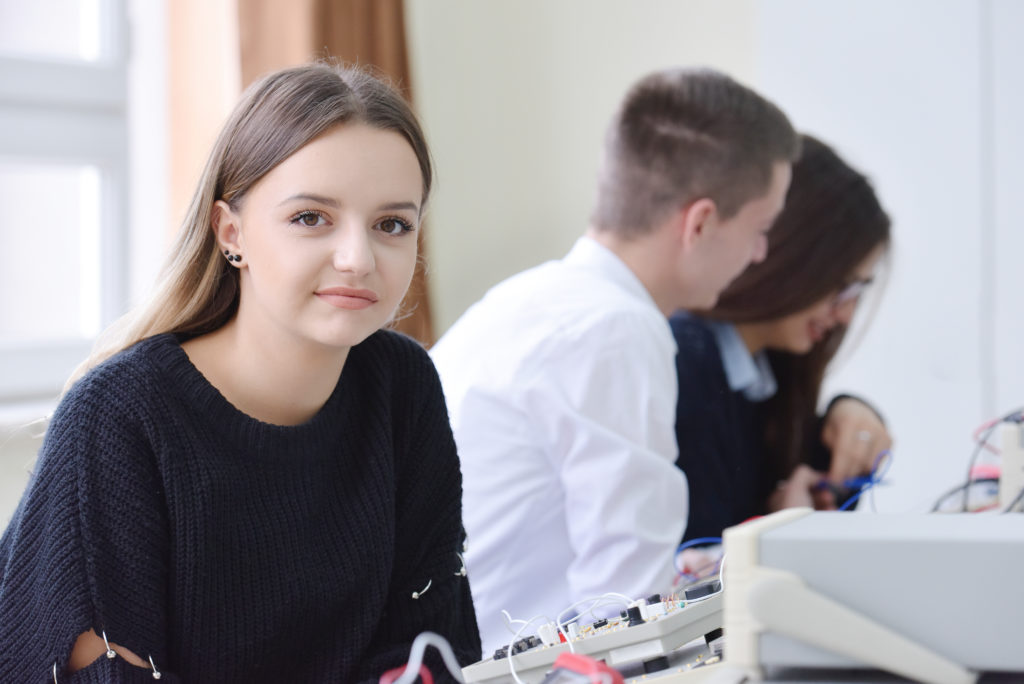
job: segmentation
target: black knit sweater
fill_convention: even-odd
[[[678,346],[677,365],[679,388],[676,429],[679,451],[677,465],[686,473],[689,489],[689,514],[684,540],[709,536],[721,536],[723,529],[763,512],[763,502],[774,486],[769,477],[761,436],[763,432],[760,404],[747,399],[741,391],[733,391],[729,386],[719,348],[712,331],[702,319],[688,315],[675,315],[669,320]]]
[[[176,337],[167,334],[147,339],[102,364],[77,383],[59,405],[43,445],[35,473],[0,544],[0,682],[51,682],[55,662],[59,682],[153,682],[150,672],[104,656],[73,676],[64,672],[75,637],[91,628],[147,660],[150,655],[165,682],[373,682],[386,670],[406,663],[412,638],[427,629],[447,637],[463,665],[480,658],[480,644],[467,581],[461,574],[461,477],[438,377],[426,353],[414,341],[382,330],[351,350],[336,388],[320,412],[304,425],[285,427],[262,423],[236,410],[191,364]],[[439,658],[427,660],[435,676],[448,679]]]

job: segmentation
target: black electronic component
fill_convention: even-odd
[[[629,621],[627,625],[631,627],[646,623],[642,616],[640,606],[633,606],[628,608],[627,613]]]
[[[709,579],[695,584],[685,589],[685,600],[697,600],[718,592],[723,588],[719,579]]]
[[[670,662],[666,656],[660,656],[643,662],[643,670],[645,674],[649,674],[667,669],[670,667]]]
[[[662,598],[660,594],[656,593],[648,597],[647,600],[648,605],[658,604],[662,602]]]
[[[495,650],[493,658],[495,660],[499,660],[507,657],[508,653],[508,646],[504,646]]]
[[[605,627],[608,623],[607,619],[602,618],[596,621],[592,625],[594,629],[599,629]]]
[[[718,628],[705,634],[705,641],[708,646],[715,640],[722,637],[724,633],[722,628]]]

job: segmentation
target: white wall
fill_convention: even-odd
[[[987,331],[993,339],[994,406],[986,407],[988,412],[1005,410],[1024,403],[1024,356],[1021,352],[1024,335],[1024,307],[1021,302],[1024,294],[1024,220],[1020,199],[1024,175],[1024,90],[1020,86],[1024,77],[1024,46],[1020,38],[1024,20],[1024,4],[1014,0],[996,0],[985,4],[991,6],[990,42],[985,54],[990,63],[993,88],[991,100],[991,138],[992,184],[984,200],[992,205],[991,213],[985,214],[993,221],[994,233],[991,247],[994,264],[991,293],[994,302],[991,307],[992,321]]]
[[[1023,283],[1008,246],[1020,247],[1019,209],[1012,204],[1012,189],[1024,176],[1020,158],[1024,148],[1017,126],[1024,104],[1019,92],[1023,52],[1009,33],[1024,17],[1020,3],[943,0],[924,2],[778,0],[758,6],[757,85],[787,110],[796,125],[833,142],[841,153],[871,176],[894,221],[895,247],[891,280],[873,323],[859,346],[829,379],[830,388],[855,390],[877,401],[889,419],[897,439],[890,489],[878,492],[881,510],[903,510],[929,504],[940,491],[965,478],[973,428],[994,412],[1005,412],[1024,401],[1024,365],[1016,352],[1023,318],[1015,296]]]
[[[588,220],[604,128],[629,85],[647,72],[675,64],[708,64],[730,72],[742,80],[753,71],[751,1],[602,0],[407,0],[406,9],[415,102],[432,146],[438,173],[438,186],[427,220],[432,302],[438,332],[443,331],[490,286],[509,275],[544,260],[562,256],[583,231]]]
[[[440,183],[428,226],[433,297],[440,332],[489,287],[511,273],[564,253],[586,225],[603,129],[629,84],[645,72],[666,65],[707,64],[724,70],[768,95],[789,113],[797,126],[825,138],[872,178],[894,221],[895,247],[891,280],[867,335],[830,380],[831,388],[858,391],[876,402],[887,416],[898,441],[890,483],[878,496],[881,510],[917,510],[964,477],[972,429],[991,414],[1024,402],[1024,360],[1018,352],[1024,321],[1016,298],[1024,282],[1017,260],[1024,243],[1015,191],[1024,175],[1024,98],[1018,88],[1024,56],[1013,34],[1024,18],[1024,5],[1010,0],[833,0],[775,0],[763,3],[588,0],[406,0],[416,102],[435,152]]]

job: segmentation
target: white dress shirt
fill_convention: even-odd
[[[460,456],[464,480],[464,515],[469,547],[466,559],[485,655],[512,639],[500,611],[522,620],[541,615],[555,621],[559,612],[578,600],[614,591],[635,599],[669,589],[674,574],[673,555],[685,529],[688,495],[685,477],[675,464],[677,453],[674,425],[677,396],[676,347],[668,322],[635,274],[610,250],[584,236],[565,257],[518,274],[494,287],[453,325],[431,351],[442,380]]]

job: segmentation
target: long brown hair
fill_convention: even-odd
[[[432,182],[432,165],[424,135],[410,107],[392,87],[366,70],[319,63],[276,71],[250,86],[240,99],[215,142],[180,231],[149,301],[110,327],[101,336],[92,355],[73,373],[65,389],[96,364],[145,338],[167,332],[197,335],[213,331],[228,322],[238,308],[239,274],[220,254],[211,226],[212,207],[220,199],[236,209],[254,184],[272,169],[322,133],[341,123],[356,122],[398,133],[408,141],[418,159],[423,181],[422,205],[426,205]]]
[[[700,315],[734,323],[757,322],[775,320],[806,309],[839,291],[859,264],[881,245],[887,248],[890,242],[890,221],[867,178],[844,162],[828,145],[808,135],[802,135],[802,154],[793,167],[793,174],[784,209],[768,234],[769,248],[765,261],[751,266],[723,292],[715,308]],[[824,373],[846,335],[846,327],[837,326],[805,355],[772,350],[767,351],[778,385],[778,391],[764,406],[765,443],[774,477],[784,479],[815,442],[816,410]]]

